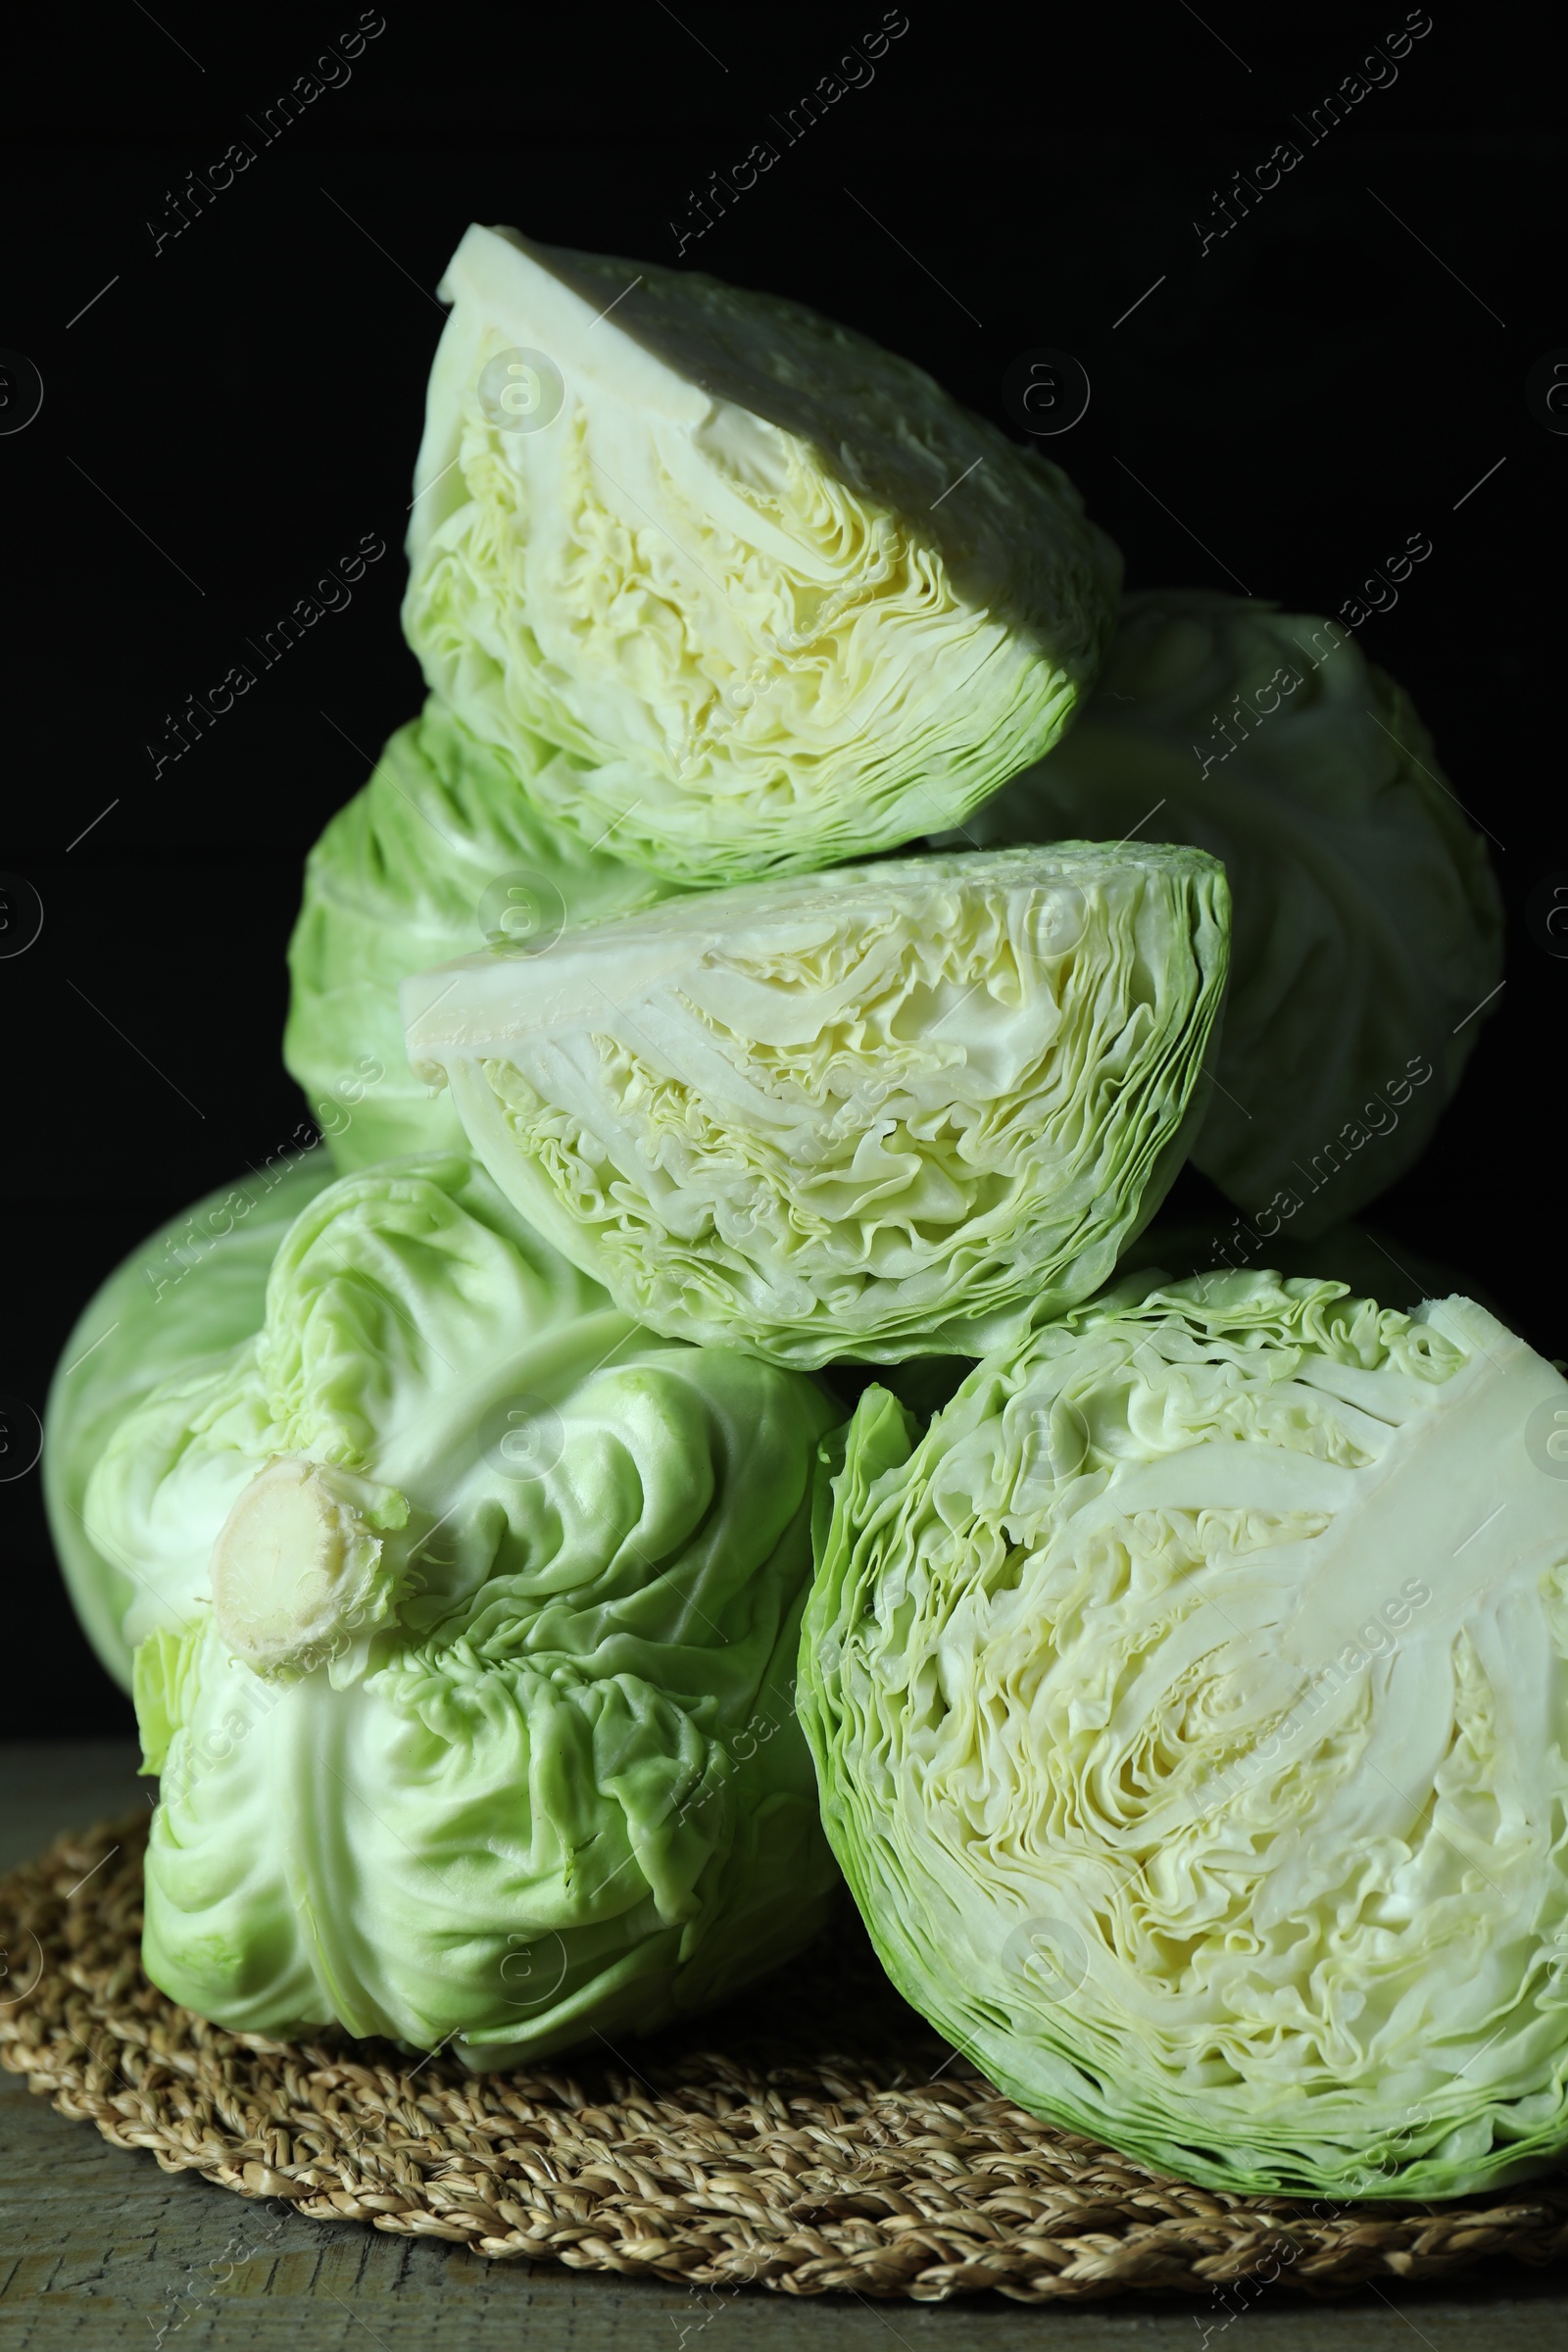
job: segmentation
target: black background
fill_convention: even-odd
[[[692,189],[739,160],[883,15],[877,6],[740,17],[706,0],[610,10],[387,10],[350,74],[267,145],[252,122],[359,22],[357,9],[269,9],[265,20],[125,4],[45,18],[11,79],[10,258],[0,338],[42,372],[42,412],[0,445],[8,550],[6,867],[42,895],[43,932],[1,970],[8,1122],[0,1389],[41,1409],[54,1357],[92,1288],[152,1226],[290,1139],[306,1112],[279,1060],[287,941],[305,850],[422,693],[397,628],[402,541],[444,263],[469,220],[513,222],[545,239],[671,264]],[[1397,71],[1314,146],[1297,122],[1406,19],[1394,4],[1265,24],[1234,3],[989,13],[910,4],[907,31],[681,259],[684,265],[799,298],[905,352],[1000,423],[1008,363],[1039,345],[1075,353],[1095,387],[1082,424],[1049,445],[1126,554],[1128,582],[1236,588],[1333,614],[1384,556],[1425,531],[1434,553],[1359,641],[1413,693],[1459,796],[1493,833],[1509,918],[1507,986],[1426,1161],[1378,1205],[1382,1230],[1476,1277],[1547,1353],[1568,1352],[1560,1190],[1561,1011],[1568,976],[1525,919],[1532,889],[1567,862],[1559,729],[1564,439],[1533,419],[1523,390],[1530,365],[1568,340],[1563,293],[1561,56],[1527,18],[1443,6]],[[51,1559],[36,1470],[2,1486],[9,1737],[128,1729],[131,1715],[76,1635]],[[146,746],[368,531],[389,552],[201,743],[156,779]],[[1232,232],[1199,253],[1214,191],[1294,137],[1304,159]],[[169,196],[243,138],[256,163],[155,253]]]

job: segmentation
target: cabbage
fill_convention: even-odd
[[[405,631],[429,682],[476,734],[507,756],[535,807],[584,837],[691,886],[827,863],[951,824],[1056,738],[1093,677],[1112,617],[1120,563],[1058,469],[960,409],[919,369],[795,305],[691,273],[564,251],[474,225],[460,245],[440,289],[453,308],[434,362],[411,515]]]
[[[88,1477],[115,1425],[171,1374],[225,1352],[262,1327],[268,1276],[278,1245],[296,1215],[332,1178],[328,1154],[318,1150],[287,1157],[210,1195],[160,1228],[116,1269],[81,1312],[61,1354],[45,1413],[42,1474],[50,1530],[67,1587],[79,1621],[105,1670],[128,1692],[132,1678],[131,1653],[121,1625],[135,1593],[132,1574],[92,1544],[81,1515]]]
[[[1131,834],[1195,843],[1225,861],[1234,898],[1236,931],[1224,1037],[1194,1159],[1240,1206],[1301,1239],[1352,1213],[1413,1165],[1452,1094],[1501,978],[1501,908],[1484,845],[1442,777],[1430,739],[1405,695],[1334,624],[1213,593],[1164,592],[1130,597],[1097,692],[1065,742],[967,822],[965,841],[992,844]]]
[[[884,862],[683,899],[560,941],[547,956],[485,952],[404,982],[410,1059],[419,1076],[447,1081],[472,1147],[518,1208],[644,1325],[671,1337],[744,1347],[781,1364],[981,1349],[1100,1285],[1173,1178],[1223,985],[1227,924],[1224,874],[1192,850],[1066,848]]]
[[[902,1991],[1022,2105],[1180,2176],[1226,2190],[1420,2198],[1497,2188],[1542,2169],[1568,2144],[1568,1382],[1493,1317],[1461,1297],[1398,1314],[1327,1282],[1231,1273],[1162,1286],[1139,1276],[974,1371],[924,1434],[883,1389],[862,1396],[831,1496],[801,1650],[800,1707],[817,1763],[828,1831],[885,1963]]]
[[[793,1659],[809,1568],[809,1479],[816,1444],[835,1416],[814,1383],[734,1352],[653,1341],[525,1227],[467,1158],[436,1155],[340,1179],[305,1209],[279,1246],[257,1336],[166,1381],[118,1426],[89,1482],[85,1512],[93,1542],[134,1574],[122,1634],[135,1647],[135,1697],[148,1768],[162,1776],[146,1865],[145,1969],[170,1996],[231,2030],[291,2036],[330,2022],[500,2067],[593,2034],[646,2030],[776,1965],[819,1928],[836,1880],[791,1698]]]
[[[396,988],[405,975],[478,948],[488,934],[543,951],[564,925],[655,904],[665,888],[647,872],[586,848],[540,817],[517,790],[512,769],[431,698],[419,717],[393,734],[367,784],[330,822],[307,860],[303,905],[289,949],[292,992],[283,1054],[344,1172],[408,1152],[463,1148],[462,1133],[450,1104],[411,1077],[404,1050]]]

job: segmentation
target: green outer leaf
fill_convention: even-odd
[[[1348,1297],[1343,1286],[1255,1273],[1166,1284],[1137,1275],[1038,1335],[1025,1351],[982,1362],[926,1431],[875,1387],[819,1472],[816,1577],[802,1633],[799,1696],[831,1842],[898,1988],[1021,2105],[1179,2175],[1227,2191],[1424,2198],[1497,2188],[1544,2170],[1568,2148],[1568,1863],[1560,1831],[1568,1790],[1568,1494],[1531,1434],[1542,1413],[1568,1423],[1568,1382],[1481,1309],[1456,1298],[1407,1317]],[[1080,1437],[1031,1495],[1038,1433],[1069,1405]]]
[[[262,1326],[268,1276],[278,1245],[297,1213],[332,1179],[328,1154],[318,1148],[214,1192],[159,1228],[102,1285],[73,1327],[52,1383],[45,1416],[42,1472],[50,1529],[65,1581],[84,1631],[106,1671],[128,1692],[132,1684],[131,1650],[121,1630],[135,1585],[88,1537],[81,1515],[88,1478],[117,1424],[171,1375],[217,1357]]]
[[[1485,842],[1444,779],[1430,737],[1405,695],[1337,624],[1207,591],[1152,591],[1130,597],[1097,689],[1063,743],[973,815],[961,840],[986,845],[1142,833],[1200,846],[1225,862],[1235,902],[1231,983],[1214,1087],[1192,1157],[1246,1212],[1298,1242],[1352,1214],[1414,1164],[1456,1088],[1501,976],[1502,911]]]
[[[537,812],[519,786],[514,766],[481,743],[432,695],[420,715],[391,736],[368,781],[332,819],[307,858],[302,906],[289,946],[291,998],[282,1053],[343,1173],[408,1153],[465,1148],[452,1103],[413,1077],[407,1064],[397,992],[404,976],[480,948],[486,894],[510,876],[529,877],[545,936],[564,922],[580,924],[654,905],[668,889],[652,876],[561,831]]]

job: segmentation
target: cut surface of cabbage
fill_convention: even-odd
[[[1500,2186],[1544,2168],[1568,2143],[1568,1382],[1494,1317],[1459,1297],[1403,1315],[1347,1296],[1343,1285],[1259,1274],[1126,1281],[1007,1357],[983,1362],[924,1433],[883,1390],[862,1396],[821,1528],[818,1574],[803,1636],[800,1686],[830,1835],[884,1961],[904,1993],[1024,2105],[1181,2176],[1231,2190],[1429,2197]]]
[[[409,1058],[416,1075],[447,1084],[472,1147],[524,1215],[645,1325],[674,1338],[740,1345],[782,1363],[984,1350],[1029,1318],[1085,1297],[1155,1207],[1181,1161],[1223,988],[1228,928],[1224,874],[1193,850],[1077,844],[978,856],[897,859],[682,899],[563,938],[546,956],[483,953],[405,982]]]
[[[440,289],[453,308],[433,367],[410,520],[405,631],[429,682],[478,736],[514,761],[521,791],[584,839],[695,887],[839,860],[950,825],[1055,739],[1093,679],[1113,616],[1120,563],[1062,473],[955,404],[922,370],[797,305],[686,272],[538,245],[510,230],[472,226],[459,247]]]

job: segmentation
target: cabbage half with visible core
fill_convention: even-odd
[[[810,1563],[809,1485],[816,1445],[836,1415],[814,1383],[734,1352],[653,1341],[525,1227],[467,1157],[404,1160],[338,1181],[300,1216],[278,1250],[257,1337],[166,1382],[119,1425],[90,1481],[85,1511],[92,1542],[132,1570],[136,1703],[148,1767],[162,1777],[146,1863],[145,1968],[170,1996],[233,2030],[291,2035],[330,2022],[428,2048],[447,2041],[472,2066],[502,2066],[592,2034],[646,2031],[775,1966],[817,1931],[836,1879],[792,1701],[794,1656]]]
[[[1120,562],[1061,472],[960,408],[918,368],[794,304],[683,271],[565,251],[475,225],[466,232],[440,287],[453,309],[433,365],[410,524],[405,631],[429,682],[479,736],[514,760],[520,786],[550,817],[686,885],[823,865],[950,825],[1057,737],[1092,680],[1112,622]],[[542,759],[540,738],[568,757]]]
[[[980,1351],[1095,1290],[1162,1197],[1180,1163],[1226,970],[1227,904],[1223,871],[1190,849],[1085,846],[885,862],[693,897],[562,940],[546,955],[484,954],[407,981],[403,990],[411,1062],[418,1075],[447,1080],[471,1146],[521,1211],[642,1323],[673,1337],[742,1346],[771,1360],[812,1367],[835,1358]]]
[[[42,1478],[52,1540],[76,1615],[103,1667],[128,1693],[132,1683],[132,1652],[121,1629],[136,1591],[129,1566],[106,1554],[91,1541],[82,1515],[89,1475],[117,1425],[169,1376],[221,1356],[262,1328],[269,1273],[278,1246],[296,1216],[333,1177],[325,1150],[297,1153],[212,1194],[161,1227],[115,1270],[84,1308],[67,1341],[51,1388],[44,1423]]]
[[[1265,1231],[1298,1241],[1353,1213],[1413,1165],[1454,1090],[1501,978],[1501,906],[1484,843],[1444,780],[1430,738],[1406,696],[1337,624],[1208,592],[1162,591],[1129,597],[1097,690],[1063,743],[967,821],[964,841],[986,845],[1147,833],[1198,845],[1225,862],[1235,903],[1231,981],[1216,1078],[1192,1157]]]
[[[562,928],[658,903],[668,886],[550,824],[518,791],[514,767],[477,740],[432,696],[420,716],[391,736],[368,783],[329,823],[307,859],[303,903],[290,945],[291,1000],[283,1053],[342,1173],[409,1152],[463,1148],[462,1132],[450,1103],[410,1075],[396,990],[406,975],[479,948],[489,936],[546,948]]]
[[[1317,1283],[1258,1273],[1154,1285],[1139,1277],[1039,1335],[1025,1353],[981,1363],[923,1437],[884,1390],[862,1396],[832,1495],[802,1642],[800,1706],[816,1758],[827,1829],[884,1961],[902,1991],[1023,2105],[1164,2169],[1225,2190],[1426,2197],[1495,2188],[1544,2168],[1568,2142],[1568,1382],[1487,1312],[1457,1297],[1405,1316]]]

